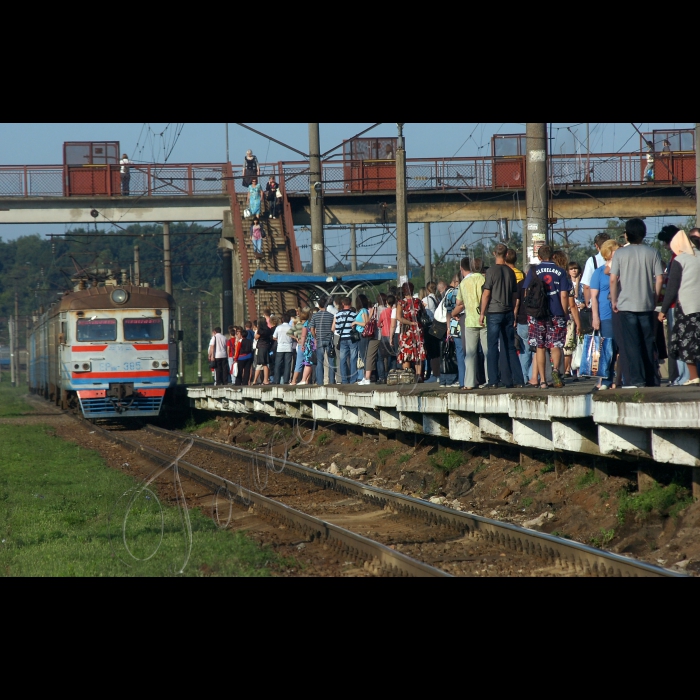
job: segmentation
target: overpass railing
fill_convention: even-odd
[[[555,154],[549,157],[549,181],[552,188],[695,185],[695,154],[691,152],[656,153],[652,178],[645,179],[646,155],[637,153]],[[449,190],[472,191],[524,190],[526,169],[524,156],[507,157],[468,157],[425,159],[407,159],[406,171],[408,191],[432,191]],[[27,165],[23,166],[0,166],[0,197],[55,197],[120,194],[118,165],[81,167]],[[238,167],[227,175],[226,163],[209,164],[139,164],[131,166],[130,196],[186,196],[227,194],[226,177],[233,177],[235,192],[246,192]],[[323,189],[326,194],[361,193],[395,190],[396,180],[395,160],[367,161],[322,162]],[[283,181],[288,195],[308,195],[310,186],[308,162],[260,163],[260,183],[264,188],[269,175],[275,175],[279,182]]]

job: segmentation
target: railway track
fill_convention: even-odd
[[[456,562],[467,562],[470,566],[455,569],[454,573],[471,575],[483,573],[482,562],[505,559],[518,560],[519,572],[525,571],[527,575],[594,576],[683,576],[676,572],[576,542],[505,523],[458,511],[291,462],[285,456],[278,457],[223,444],[209,439],[182,434],[149,425],[144,429],[150,435],[163,441],[191,439],[201,460],[203,451],[229,459],[218,465],[239,463],[239,477],[251,472],[251,465],[258,470],[267,470],[266,486],[275,491],[275,502],[299,498],[300,487],[291,487],[282,483],[282,478],[295,480],[314,502],[315,507],[333,513],[332,518],[350,522],[349,527],[356,529],[371,521],[373,528],[388,515],[404,522],[395,528],[394,536],[384,536],[385,544],[395,544],[400,540],[413,559],[421,559],[436,568],[448,568]],[[350,504],[361,502],[367,505],[351,515],[338,515],[336,506],[349,500]],[[451,547],[462,548],[462,554],[443,555]],[[237,494],[250,492],[241,484],[236,484]],[[383,556],[396,551],[381,544]],[[264,507],[269,507],[267,497],[257,495]],[[306,532],[326,536],[324,532],[307,528]],[[499,565],[495,574],[508,575]],[[218,460],[210,460],[214,466]]]
[[[179,472],[210,489],[217,499],[253,511],[261,517],[294,529],[310,541],[319,540],[364,566],[367,571],[376,575],[419,576],[480,575],[486,574],[509,575],[600,576],[606,577],[635,576],[677,577],[683,574],[569,540],[448,508],[289,461],[286,456],[277,457],[228,445],[212,440],[147,425],[140,430],[110,430],[72,415],[105,439],[140,453],[156,464],[164,466],[172,464],[182,439],[193,440],[189,457],[198,456],[197,462],[207,462],[206,454],[210,454],[208,469],[183,459],[178,460]],[[374,527],[386,518],[401,522],[392,537],[375,531],[374,536],[388,541],[383,543],[339,525],[338,520],[345,521],[356,530],[369,523]],[[305,493],[313,506],[305,509],[333,512],[329,519],[317,517],[283,502],[299,498],[298,493]],[[481,566],[489,560],[504,564],[514,558],[517,573],[509,573],[500,565],[491,573]],[[274,497],[266,496],[243,484],[256,469],[259,475],[250,484],[275,491]],[[449,545],[469,551],[460,555],[440,556]],[[237,482],[222,474],[224,464],[228,471],[237,464]],[[339,517],[337,510],[350,504],[354,513]],[[466,562],[468,566],[447,571],[456,562]],[[160,442],[162,449],[145,442]],[[262,484],[261,471],[266,475]]]

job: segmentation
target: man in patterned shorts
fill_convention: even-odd
[[[535,274],[542,280],[547,294],[549,305],[549,315],[545,318],[534,318],[528,315],[528,342],[531,347],[536,348],[536,360],[540,388],[546,388],[546,350],[549,348],[553,367],[552,376],[554,388],[562,388],[564,384],[558,370],[562,351],[566,340],[567,322],[567,315],[565,311],[569,305],[568,297],[571,286],[570,277],[565,270],[551,262],[551,246],[545,245],[538,249],[539,264],[530,268],[522,286],[526,289]]]

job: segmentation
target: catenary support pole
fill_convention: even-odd
[[[9,336],[10,344],[10,360],[11,380],[11,384],[13,387],[16,386],[15,366],[15,356],[14,349],[15,345],[14,332],[14,321],[11,316],[8,323]]]
[[[198,381],[200,385],[202,382],[202,302],[200,298],[198,301],[198,318],[197,322],[198,336],[197,347],[198,367],[197,371]]]
[[[167,293],[172,295],[172,285],[171,262],[170,235],[170,227],[169,222],[163,222],[163,256],[164,270],[165,290]]]
[[[140,285],[140,249],[138,245],[134,247],[134,253],[133,276],[133,283],[136,287]]]
[[[185,376],[185,370],[183,354],[182,324],[182,306],[178,304],[177,311],[178,344],[178,382],[182,384],[185,383],[184,374]]]
[[[325,251],[323,227],[323,189],[321,168],[319,123],[309,123],[309,171],[311,234],[312,256],[312,272],[317,273],[325,273]]]
[[[432,280],[431,258],[432,254],[431,233],[431,224],[428,222],[424,222],[424,240],[425,262],[425,284]]]
[[[548,213],[548,202],[546,149],[546,123],[526,123],[526,224],[523,239],[523,260],[524,272],[528,270],[530,263],[537,263],[537,251],[541,245],[545,244],[547,231]]]
[[[397,275],[399,284],[408,279],[408,237],[407,214],[406,181],[406,155],[403,134],[403,123],[397,123],[398,131],[398,136],[396,154],[396,230],[397,252]]]
[[[222,271],[223,293],[222,328],[222,332],[226,333],[229,326],[233,325],[233,285],[232,250],[225,247],[222,251]]]
[[[357,271],[357,262],[356,239],[356,228],[355,224],[350,224],[350,259],[351,271]],[[355,308],[356,306],[357,293],[353,292],[352,297],[352,303]]]

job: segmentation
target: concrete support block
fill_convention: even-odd
[[[700,500],[700,467],[696,467],[692,469],[692,495],[695,500]]]
[[[399,412],[400,427],[402,431],[413,433],[423,433],[423,416],[419,413],[405,413]]]
[[[470,392],[465,392],[473,402],[473,408],[469,409],[479,414],[509,414],[511,395],[510,393],[495,393],[477,394]]]
[[[468,442],[482,442],[478,415],[471,413],[458,413],[450,411],[449,416],[449,439]]]
[[[417,413],[422,411],[422,401],[420,396],[416,394],[404,394],[398,393],[396,407],[400,413]]]
[[[358,409],[355,407],[344,407],[340,406],[342,421],[350,425],[359,425]]]
[[[611,454],[618,453],[636,457],[651,459],[651,438],[650,431],[646,429],[623,426],[598,425],[598,440],[601,454]]]
[[[561,419],[571,419],[590,418],[592,411],[593,398],[591,393],[580,395],[561,395],[554,392],[548,394],[547,399],[547,407],[550,418]]]
[[[329,402],[325,401],[315,401],[312,405],[312,416],[314,420],[320,420],[324,421],[331,420],[327,406]]]
[[[693,467],[700,467],[700,435],[697,431],[683,430],[675,430],[653,429],[651,433],[651,445],[654,461]]]
[[[513,423],[511,418],[506,414],[489,414],[479,416],[479,424],[482,441],[487,441],[492,440],[513,443]]]
[[[273,402],[274,407],[276,415],[286,415],[286,405],[283,399],[279,398],[275,398]]]
[[[580,419],[558,419],[552,420],[552,441],[557,449],[578,453],[583,453],[595,455],[600,454],[598,443],[598,433],[597,428],[590,418],[582,418]]]
[[[446,415],[448,411],[448,395],[443,393],[437,394],[423,394],[420,398],[420,406],[418,410],[422,412],[444,414]]]
[[[301,416],[309,418],[313,418],[312,403],[307,401],[299,401],[299,409]]]
[[[275,415],[275,411],[274,406],[267,402],[253,400],[253,406],[255,412],[263,413],[269,415]]]
[[[401,425],[398,411],[389,408],[379,409],[380,420],[383,428],[387,430],[401,430]]]
[[[382,429],[382,424],[379,414],[380,411],[369,408],[358,408],[357,413],[359,424],[366,427],[376,429]]]
[[[286,408],[286,415],[291,418],[299,418],[303,417],[300,403],[293,403],[285,402]]]
[[[670,401],[662,403],[655,403],[650,400],[652,395],[649,390],[640,387],[638,391],[642,398],[641,402],[619,402],[599,400],[593,401],[593,418],[598,423],[610,423],[620,425],[653,428],[686,429],[700,429],[700,401]],[[629,390],[630,397],[635,395]]]
[[[529,420],[549,421],[549,416],[547,398],[546,392],[542,392],[535,395],[525,397],[521,396],[514,396],[510,406],[509,415],[514,418]]]
[[[547,420],[539,420],[517,419],[513,418],[513,441],[517,444],[522,446],[536,448],[542,450],[553,450],[551,423]]]
[[[332,402],[328,402],[327,405],[328,419],[335,422],[343,422],[343,408]]]
[[[389,408],[396,409],[399,394],[398,391],[375,391],[371,393],[374,406],[378,408],[386,407]]]
[[[371,392],[340,392],[338,396],[338,404],[342,406],[346,406],[367,408],[374,409],[374,404],[372,394]]]
[[[447,413],[423,413],[423,431],[425,434],[443,437],[450,437],[449,421],[449,417]]]

